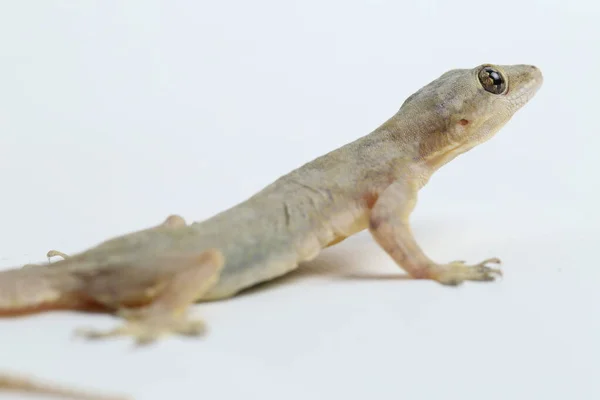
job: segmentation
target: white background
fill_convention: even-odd
[[[504,280],[488,284],[468,283],[458,288],[402,279],[402,273],[365,232],[346,241],[286,278],[232,300],[193,307],[193,312],[205,318],[211,332],[201,340],[171,338],[137,351],[127,339],[88,343],[70,335],[79,326],[110,327],[119,322],[111,316],[60,312],[0,321],[0,368],[80,387],[133,395],[137,399],[464,399],[594,399],[600,397],[600,248],[599,181],[600,12],[597,1],[284,1],[145,1],[2,1],[0,11],[0,266],[7,268],[44,260],[45,251],[55,248],[69,253],[82,250],[111,236],[154,225],[173,212],[198,221],[239,202],[289,170],[371,131],[395,112],[406,97],[450,68],[470,68],[482,63],[529,63],[542,68],[545,85],[495,138],[442,168],[422,192],[413,219],[415,234],[427,253],[441,263],[460,258],[473,262],[496,255],[503,260]]]

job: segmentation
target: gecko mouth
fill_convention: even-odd
[[[527,72],[529,76],[521,85],[518,90],[509,91],[510,103],[515,109],[521,107],[533,98],[542,85],[544,80],[543,76],[541,72],[538,68],[534,66],[530,66],[530,71]]]

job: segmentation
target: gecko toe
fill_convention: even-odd
[[[100,330],[92,328],[80,328],[75,330],[74,336],[84,338],[90,340],[94,340],[115,337],[123,335],[127,333],[125,326],[113,329],[107,330]]]
[[[177,328],[177,333],[188,336],[200,336],[206,333],[206,326],[203,320],[184,320]]]
[[[493,281],[498,277],[502,277],[502,270],[487,266],[487,264],[499,264],[502,262],[497,258],[490,258],[473,265],[468,265],[461,261],[456,261],[445,265],[441,265],[434,267],[434,275],[436,280],[444,285],[453,286],[461,284],[465,281],[478,281],[482,282]]]

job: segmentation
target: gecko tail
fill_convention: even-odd
[[[70,387],[60,386],[53,382],[46,382],[39,379],[27,376],[23,376],[11,373],[0,372],[0,391],[8,391],[12,392],[48,395],[65,399],[80,400],[123,400],[130,399],[129,397],[106,395],[78,390]]]
[[[57,309],[80,309],[92,307],[89,302],[85,302],[78,296],[74,295],[80,283],[80,279],[63,269],[44,265],[34,265],[21,268],[0,271],[0,316],[11,316],[34,313]]]

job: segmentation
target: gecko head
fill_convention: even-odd
[[[542,84],[543,78],[540,69],[531,65],[502,65],[484,64],[471,69],[457,69],[449,71],[414,94],[406,100],[399,112],[414,120],[420,114],[419,120],[429,124],[418,128],[418,158],[436,169],[460,154],[491,138],[523,106],[533,97]]]

